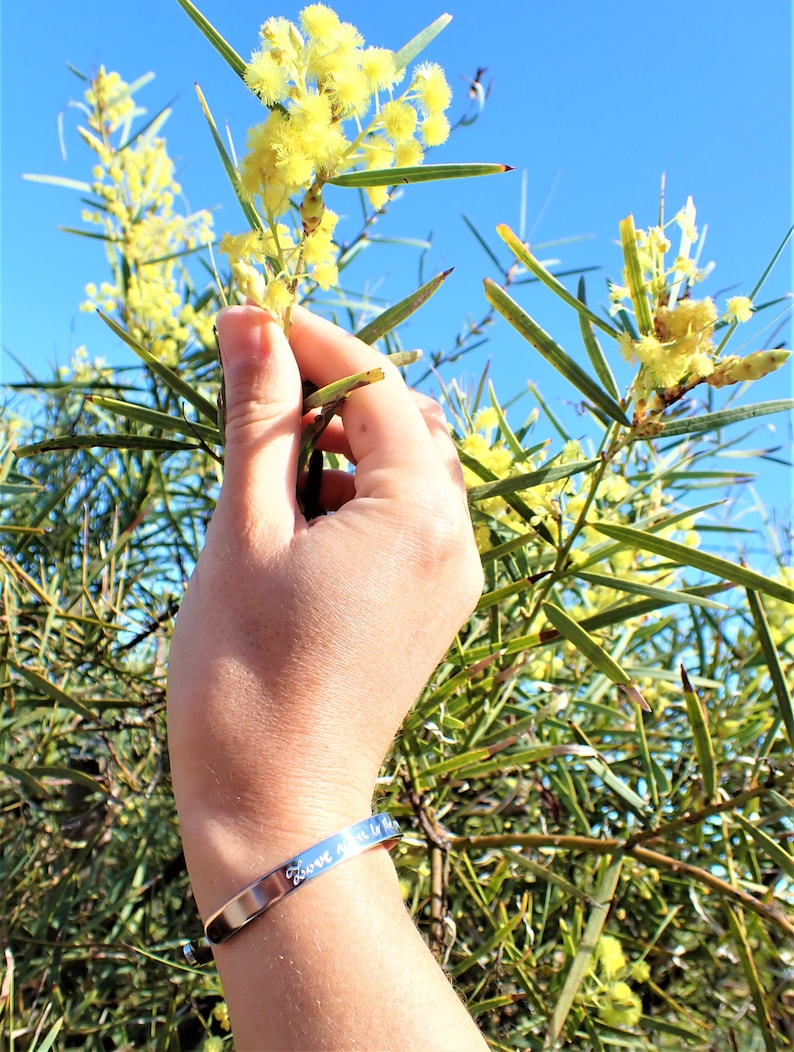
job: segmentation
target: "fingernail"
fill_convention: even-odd
[[[225,368],[237,362],[245,360],[260,360],[267,351],[267,343],[264,337],[264,328],[272,320],[269,315],[256,305],[224,307],[217,315],[216,326],[219,347],[223,364]]]

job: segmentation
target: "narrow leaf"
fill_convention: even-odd
[[[229,65],[236,74],[242,79],[244,74],[246,63],[194,5],[190,0],[176,0],[220,55]]]
[[[201,438],[208,443],[219,443],[220,435],[219,430],[199,423],[192,423],[181,417],[173,417],[167,414],[147,407],[117,399],[99,396],[93,396],[86,401],[89,407],[93,405],[100,409],[104,409],[124,418],[147,424],[164,431],[172,431],[194,438]]]
[[[588,308],[581,297],[577,298],[553,275],[545,267],[506,224],[498,224],[496,230],[499,235],[518,260],[541,282],[549,288],[560,298],[575,310],[581,318],[585,318],[616,340],[619,334],[615,328]]]
[[[788,230],[778,248],[767,266],[751,291],[749,298],[754,301],[783,252],[788,242],[794,233],[794,223]],[[727,343],[736,327],[739,323],[735,321],[729,325],[726,333],[722,338],[717,348],[715,353],[719,355]]]
[[[603,756],[599,754],[584,731],[574,721],[569,721],[569,726],[572,732],[580,742],[587,745],[594,755],[584,761],[593,773],[604,782],[627,807],[638,815],[647,815],[649,811],[647,802],[616,774],[612,770],[609,764]]]
[[[395,69],[399,71],[406,68],[427,46],[452,20],[452,15],[444,13],[416,35],[406,44],[395,53],[394,58]]]
[[[216,405],[205,398],[172,370],[166,366],[150,351],[144,347],[111,318],[98,309],[97,313],[113,332],[136,353],[152,372],[162,379],[173,392],[195,407],[199,413],[213,425],[217,424],[218,409]]]
[[[682,663],[680,670],[687,715],[693,734],[694,744],[703,783],[705,801],[708,805],[715,799],[717,788],[717,773],[714,747],[709,728],[707,714],[703,703],[696,692]]]
[[[106,796],[111,795],[108,789],[96,779],[78,769],[60,765],[45,765],[39,766],[33,765],[28,770],[31,775],[38,778],[72,782],[94,792],[98,792]]]
[[[343,378],[315,391],[304,400],[303,409],[304,413],[312,409],[317,408],[345,397],[354,390],[384,379],[383,369],[375,368],[370,370],[351,375]]]
[[[462,213],[461,217],[486,253],[499,271],[504,275],[506,270],[486,241],[465,213]]]
[[[64,177],[28,173],[24,173],[22,178],[28,181],[42,183],[80,191],[87,194],[91,192],[91,185],[83,181]]]
[[[250,199],[242,187],[236,167],[226,148],[220,135],[211,112],[204,96],[198,84],[196,84],[195,89],[203,112],[211,133],[215,145],[220,157],[228,178],[250,228],[254,230],[263,231],[264,227],[260,218]],[[181,4],[184,0],[178,0]]]
[[[794,747],[794,707],[784,671],[779,658],[778,652],[770,631],[765,610],[757,593],[751,589],[747,589],[748,603],[775,694],[780,712],[789,740],[789,745]]]
[[[561,608],[550,602],[544,602],[541,607],[549,622],[570,642],[601,672],[616,684],[633,686],[631,678],[613,658],[605,652],[597,640],[593,637],[566,613]],[[636,699],[647,712],[651,710],[638,691]]]
[[[425,182],[447,179],[462,178],[504,173],[513,170],[511,166],[493,163],[477,163],[424,165],[408,167],[364,170],[345,173],[327,180],[331,185],[354,187],[396,186],[402,184]]]
[[[781,582],[772,580],[752,570],[719,557],[657,535],[625,526],[591,521],[591,526],[604,535],[633,547],[652,552],[679,564],[689,566],[743,586],[760,591],[788,603],[794,603],[794,590]]]
[[[688,419],[662,421],[663,427],[660,438],[714,431],[737,422],[770,414],[794,410],[794,399],[782,399],[746,406],[741,406],[701,415]]]
[[[614,376],[601,347],[593,331],[593,326],[589,318],[580,312],[579,317],[580,329],[588,356],[598,377],[607,393],[617,401],[620,401],[620,394]],[[585,301],[585,284],[584,277],[580,276],[577,292],[577,298],[583,305]]]
[[[491,407],[496,415],[499,431],[506,445],[510,450],[516,463],[523,461],[528,455],[527,451],[523,449],[520,442],[510,426],[499,402],[492,381],[488,379],[488,392]]]
[[[598,902],[592,909],[580,944],[565,980],[562,990],[553,1010],[546,1039],[546,1047],[556,1047],[566,1020],[587,973],[599,940],[606,925],[610,907],[616,894],[623,862],[622,856],[616,855],[604,864],[604,868],[595,896]]]
[[[449,268],[435,276],[399,302],[386,310],[356,333],[357,338],[370,345],[395,328],[414,313],[437,291],[452,272],[453,268]]]
[[[532,523],[535,534],[543,538],[547,543],[554,545],[555,541],[548,527],[539,515],[534,511],[519,497],[509,492],[504,495],[505,502],[512,507],[527,524]],[[503,481],[497,478],[495,473],[458,445],[458,455],[462,463],[488,483]]]
[[[645,286],[642,275],[642,270],[637,247],[636,232],[633,215],[630,215],[620,222],[620,237],[626,271],[627,280],[638,326],[642,335],[647,335],[653,333],[653,322]]]
[[[26,680],[34,689],[42,694],[53,703],[76,713],[85,719],[89,720],[93,718],[93,713],[80,702],[36,672],[24,666],[16,665],[14,670]]]
[[[490,279],[486,278],[484,284],[487,299],[506,320],[551,364],[582,393],[611,418],[624,426],[631,426],[622,408],[572,359],[565,352],[502,288]]]
[[[476,503],[490,498],[503,496],[560,480],[597,467],[601,462],[594,459],[565,464],[551,465],[535,471],[502,479],[471,488],[467,492],[469,503]]]
[[[767,1005],[764,985],[761,981],[741,911],[726,907],[726,912],[734,938],[734,944],[738,953],[754,1005],[766,1052],[778,1052],[780,1046],[774,1032]]]
[[[14,451],[18,457],[23,458],[59,450],[101,448],[145,450],[164,452],[199,448],[199,444],[149,436],[133,435],[107,434],[96,433],[60,436],[37,443],[19,447]]]
[[[653,586],[641,582],[620,577],[573,570],[574,576],[597,586],[665,600],[665,605],[672,603],[680,603],[723,611],[729,609],[726,605],[688,591]]]
[[[790,880],[794,880],[794,857],[778,842],[757,826],[752,823],[739,813],[733,815],[745,831],[769,858],[788,876]]]

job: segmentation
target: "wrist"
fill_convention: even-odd
[[[244,887],[281,863],[372,814],[371,797],[348,791],[336,794],[329,798],[314,798],[310,795],[285,796],[277,801],[260,799],[254,809],[251,801],[235,809],[198,807],[194,801],[179,811],[181,832],[187,867],[198,909],[204,920]]]

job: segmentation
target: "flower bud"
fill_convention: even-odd
[[[708,378],[708,382],[713,386],[717,387],[756,380],[773,372],[786,362],[792,352],[781,349],[773,350],[759,350],[741,358],[734,356],[724,359],[717,367],[714,374]]]
[[[325,207],[322,195],[322,187],[315,181],[305,194],[300,206],[300,212],[304,234],[310,235],[320,226],[325,211]]]

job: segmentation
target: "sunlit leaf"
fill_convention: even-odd
[[[738,406],[715,412],[668,421],[661,420],[663,426],[659,437],[664,438],[692,434],[712,432],[740,421],[780,412],[786,412],[794,409],[794,399],[782,399],[746,406]]]
[[[230,183],[248,224],[251,229],[261,231],[265,228],[253,204],[241,185],[236,166],[229,154],[217,129],[214,119],[204,96],[197,83],[195,89],[203,112],[211,133],[215,146],[220,157]]]
[[[440,180],[472,177],[504,173],[512,170],[511,166],[492,163],[471,163],[467,164],[439,164],[397,168],[363,170],[345,173],[327,180],[330,184],[347,187],[362,187],[391,186]]]
[[[788,736],[790,746],[794,748],[794,706],[784,670],[770,630],[765,610],[758,594],[751,589],[747,589],[748,603],[775,694],[780,714]]]
[[[644,284],[638,251],[636,233],[633,215],[630,215],[620,222],[620,239],[624,258],[626,275],[628,285],[640,334],[647,335],[653,333],[653,322],[646,289]]]
[[[680,669],[687,716],[692,730],[696,753],[703,783],[703,789],[706,803],[710,803],[715,798],[717,789],[717,771],[715,751],[710,731],[707,712],[702,701],[695,690],[683,665]]]
[[[438,274],[399,302],[383,312],[356,333],[357,338],[370,345],[395,328],[414,313],[437,291],[452,272],[453,267]]]
[[[542,606],[543,612],[551,624],[570,642],[601,672],[616,684],[630,688],[633,687],[631,677],[624,670],[581,625],[559,607],[550,602],[544,602]],[[650,710],[646,703],[636,688],[632,695],[642,708]]]
[[[561,464],[554,464],[523,474],[512,476],[469,488],[467,494],[470,503],[476,503],[489,499],[519,492],[566,478],[591,470],[599,465],[599,460],[588,460]]]
[[[541,282],[554,292],[558,297],[575,310],[581,319],[586,319],[609,335],[616,339],[620,333],[614,327],[587,307],[582,297],[576,297],[538,260],[530,250],[514,233],[507,224],[499,224],[496,229],[499,235],[518,260]]]
[[[745,567],[694,548],[651,533],[620,525],[594,521],[589,524],[599,532],[630,547],[652,552],[681,565],[688,566],[764,593],[788,603],[794,603],[794,589],[778,581],[773,580]]]
[[[397,71],[405,69],[428,45],[452,20],[452,15],[446,13],[441,15],[416,35],[394,54],[394,64]]]
[[[176,0],[219,54],[228,64],[236,75],[243,79],[246,63],[190,0]]]
[[[485,279],[486,298],[525,339],[570,382],[596,406],[617,422],[627,427],[631,424],[622,408],[572,359],[564,351],[504,290],[490,279]]]
[[[136,353],[152,372],[162,379],[171,390],[190,404],[213,425],[217,425],[218,407],[203,396],[177,374],[163,363],[111,318],[98,309],[97,313],[113,332]]]

